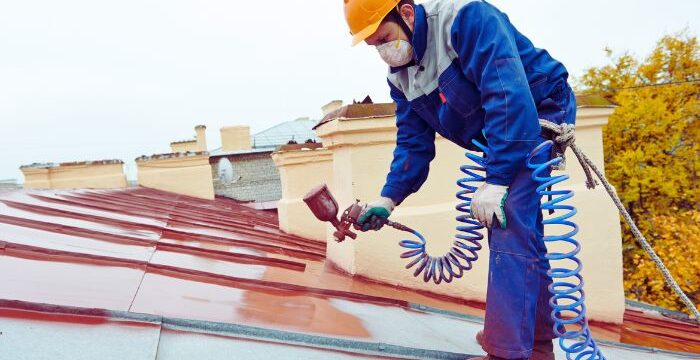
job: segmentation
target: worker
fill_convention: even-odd
[[[507,15],[485,1],[453,0],[431,0],[417,5],[411,0],[344,0],[345,16],[351,32],[353,45],[362,42],[375,47],[380,57],[389,65],[388,82],[391,97],[396,104],[397,139],[390,168],[378,200],[370,203],[356,224],[361,230],[379,230],[396,206],[420,188],[428,176],[430,162],[435,156],[435,133],[468,150],[479,151],[473,140],[486,145],[485,181],[473,195],[470,214],[487,228],[490,254],[484,330],[477,335],[477,340],[487,354],[480,359],[554,359],[552,342],[555,337],[550,312],[548,285],[552,283],[544,244],[540,199],[526,162],[528,153],[549,137],[540,129],[539,118],[559,124],[575,122],[576,104],[565,67],[544,50],[534,47],[531,41],[514,27]],[[536,161],[545,162],[551,155],[544,152]]]

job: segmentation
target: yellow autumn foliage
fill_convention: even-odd
[[[619,104],[604,131],[605,161],[606,176],[616,188],[623,202],[644,234],[686,292],[696,304],[700,304],[700,123],[700,48],[696,37],[685,32],[663,37],[649,56],[640,61],[628,53],[615,57],[610,49],[606,49],[610,62],[607,66],[590,68],[579,80],[579,92],[601,95]],[[633,237],[627,226],[623,225],[623,247],[625,291],[628,297],[672,309],[684,310],[681,302],[664,283],[662,275]]]
[[[653,244],[655,250],[662,259],[676,279],[683,290],[698,303],[700,292],[700,246],[698,242],[700,231],[700,211],[688,211],[672,215],[663,215],[653,216],[649,219],[651,227],[647,234],[648,238],[654,239]],[[631,251],[628,255],[625,274],[625,289],[631,297],[647,301],[666,308],[677,309],[683,308],[680,301],[666,286],[662,277],[653,261],[642,251]]]

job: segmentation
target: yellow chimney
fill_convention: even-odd
[[[241,125],[239,126],[231,126],[220,128],[222,148],[223,151],[231,151],[251,149],[251,144],[250,127],[246,125]]]
[[[31,165],[20,166],[20,169],[23,173],[25,179],[23,187],[26,189],[46,189],[51,188],[51,184],[49,171],[51,166],[56,166],[51,164],[35,164]]]
[[[195,127],[196,135],[196,145],[197,151],[207,151],[206,136],[206,126],[204,125],[198,125]]]

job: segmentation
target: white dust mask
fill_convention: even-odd
[[[413,59],[413,48],[410,42],[403,40],[396,40],[375,46],[381,57],[390,67],[399,67],[407,64]]]

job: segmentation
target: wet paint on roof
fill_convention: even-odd
[[[10,358],[100,358],[149,359],[210,358],[231,352],[237,359],[282,358],[324,359],[385,358],[454,359],[483,354],[472,338],[483,325],[483,305],[345,275],[325,260],[325,243],[286,234],[278,229],[276,213],[251,209],[226,199],[204,200],[140,187],[116,190],[16,190],[0,194],[0,271],[8,276],[0,277],[0,341]],[[643,309],[629,308],[623,325],[594,324],[594,332],[612,358],[636,358],[653,353],[656,359],[698,358],[678,352],[700,352],[700,329],[686,322],[670,319]],[[629,344],[677,350],[673,353]],[[90,332],[84,340],[80,334]]]

